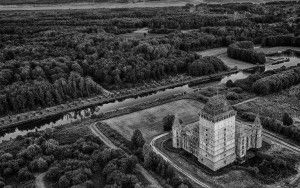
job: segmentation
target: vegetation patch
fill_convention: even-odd
[[[254,43],[250,41],[240,41],[242,42],[237,42],[230,45],[229,46],[227,50],[227,53],[229,57],[247,62],[254,64],[265,64],[266,61],[265,54],[257,52],[254,49]]]

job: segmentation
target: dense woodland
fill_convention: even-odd
[[[228,57],[232,57],[231,58],[240,60],[254,64],[264,64],[266,61],[265,54],[263,53],[256,52],[254,49],[254,43],[250,41],[242,41],[231,44],[229,47],[228,46],[227,53]]]
[[[136,186],[141,188],[141,183],[137,177],[135,167],[138,161],[136,157],[132,155],[126,155],[124,151],[111,149],[107,148],[97,137],[89,136],[81,137],[70,142],[65,143],[61,143],[54,138],[52,134],[48,133],[31,133],[27,136],[18,138],[19,145],[10,148],[6,150],[0,150],[0,183],[1,187],[6,184],[20,182],[21,184],[27,181],[35,178],[33,173],[40,173],[45,172],[45,180],[57,187],[65,188],[80,184],[84,187],[92,187],[96,185],[107,188],[111,187],[115,184],[121,187],[132,188]],[[98,180],[95,182],[95,176]]]
[[[0,25],[0,116],[4,115],[32,110],[58,104],[78,98],[89,97],[95,95],[105,95],[104,88],[108,90],[133,87],[137,84],[154,80],[158,81],[163,78],[180,74],[186,74],[194,76],[201,76],[227,70],[226,66],[215,57],[203,58],[196,54],[196,51],[225,46],[237,41],[251,41],[256,44],[260,44],[264,37],[290,34],[295,32],[295,23],[287,19],[294,14],[294,6],[300,6],[290,3],[279,3],[277,4],[256,5],[250,4],[226,4],[218,6],[202,4],[197,6],[195,12],[191,12],[185,7],[151,8],[82,10],[46,11],[1,12]],[[152,34],[147,34],[143,37],[135,37],[132,31],[147,27]],[[233,12],[239,12],[240,18],[231,17]],[[260,62],[260,58],[253,58],[256,60]],[[227,15],[219,12],[226,11]]]
[[[279,36],[273,36],[267,37],[263,40],[262,45],[265,46],[269,47],[280,46],[289,46],[300,47],[300,37],[296,37],[287,35],[281,35]]]

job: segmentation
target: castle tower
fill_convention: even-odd
[[[255,130],[255,148],[261,148],[262,146],[262,127],[260,119],[259,114],[258,114],[255,119],[255,120],[253,124],[253,126]]]
[[[174,148],[181,148],[181,135],[182,127],[182,123],[178,117],[177,113],[176,115],[175,113],[175,117],[172,128],[172,144]]]
[[[198,158],[199,162],[203,164],[212,170],[215,171],[235,161],[236,157],[235,152],[235,121],[236,113],[223,95],[217,95],[210,98],[200,113],[199,122],[199,151]]]

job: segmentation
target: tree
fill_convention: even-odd
[[[142,148],[145,143],[145,141],[142,134],[140,130],[136,129],[133,134],[131,138],[131,143],[132,147],[136,149],[138,148]]]
[[[284,112],[286,113],[283,114],[282,121],[284,125],[289,126],[293,124],[293,120],[288,113]]]
[[[172,128],[175,117],[175,116],[170,114],[166,116],[163,118],[163,125],[164,131],[168,131],[172,130]]]
[[[66,175],[62,175],[64,176],[61,176],[58,183],[60,188],[69,187],[71,184],[70,180],[68,179]]]
[[[226,83],[226,87],[231,88],[229,87],[234,87],[235,86],[232,80],[228,80]]]

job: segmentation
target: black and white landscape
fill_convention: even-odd
[[[30,188],[62,188],[73,187],[94,188],[201,188],[300,187],[300,1],[246,0],[184,0],[138,1],[84,0],[0,0],[0,188]]]

